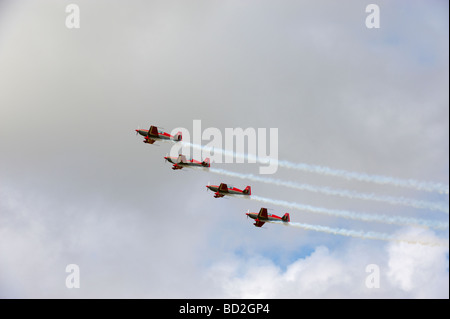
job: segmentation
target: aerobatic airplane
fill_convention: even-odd
[[[145,143],[152,144],[156,141],[159,140],[171,140],[177,142],[182,140],[182,133],[181,131],[177,133],[177,134],[173,136],[168,133],[164,132],[163,131],[158,129],[157,127],[152,125],[149,130],[140,129],[136,129],[136,134],[139,134],[145,137],[144,138],[143,142]]]
[[[209,168],[210,166],[210,159],[208,158],[201,162],[193,159],[187,160],[185,156],[181,154],[177,157],[170,157],[168,156],[164,157],[165,160],[170,162],[170,163],[174,164],[172,168],[174,170],[182,169],[184,167],[192,167]]]
[[[214,198],[218,198],[223,197],[226,195],[244,195],[248,196],[251,195],[251,188],[252,187],[248,186],[243,190],[241,190],[232,186],[228,187],[226,183],[222,183],[218,186],[214,185],[207,185],[206,187],[210,190],[215,192]]]
[[[263,226],[265,222],[276,221],[281,221],[286,223],[290,223],[290,218],[289,213],[285,213],[283,217],[280,217],[276,215],[267,213],[267,208],[261,208],[258,214],[254,213],[250,213],[250,212],[246,213],[247,216],[253,219],[255,219],[255,223],[253,224],[257,227],[261,227]]]

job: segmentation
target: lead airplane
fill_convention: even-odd
[[[285,213],[283,217],[279,217],[279,216],[272,214],[267,213],[267,208],[261,208],[258,214],[254,213],[250,213],[250,212],[246,213],[247,216],[253,219],[255,219],[255,223],[253,224],[257,227],[261,227],[263,226],[265,222],[277,221],[281,221],[287,223],[291,222],[290,221],[290,217],[289,213]]]
[[[178,157],[171,157],[167,156],[163,158],[167,161],[168,161],[173,164],[172,170],[176,170],[181,169],[184,167],[192,167],[209,168],[210,166],[210,159],[208,158],[201,162],[193,159],[187,160],[185,155],[180,154]]]
[[[182,140],[182,132],[180,131],[175,135],[173,136],[168,133],[164,132],[163,131],[158,129],[157,127],[152,125],[153,126],[150,126],[149,130],[141,129],[137,129],[135,130],[137,134],[144,136],[144,140],[143,141],[144,143],[153,144],[155,141],[160,140],[171,140],[177,142]]]
[[[228,187],[226,183],[222,183],[218,186],[214,185],[207,185],[206,187],[211,190],[215,192],[214,198],[218,198],[223,197],[226,195],[241,195],[250,196],[251,194],[251,188],[252,187],[248,186],[243,190],[241,190],[232,186]]]

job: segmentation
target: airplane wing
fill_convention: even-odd
[[[186,163],[188,162],[185,155],[180,154],[178,160],[179,158],[179,162],[182,163]]]
[[[148,134],[149,135],[158,137],[159,135],[157,127],[152,125],[149,129]]]
[[[268,219],[267,208],[261,208],[258,214],[258,218],[259,220],[264,219]],[[259,225],[258,227],[260,227]]]
[[[253,224],[257,227],[261,227],[266,223],[264,222],[259,220],[257,221]]]
[[[146,143],[152,144],[157,140],[152,139],[147,136],[146,139]]]
[[[228,192],[228,189],[227,184],[223,183],[221,183],[218,189],[219,193],[220,191],[223,192]]]

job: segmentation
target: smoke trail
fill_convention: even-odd
[[[294,209],[332,216],[368,222],[375,222],[400,225],[421,226],[443,229],[448,228],[448,222],[443,222],[406,217],[373,214],[361,213],[343,210],[327,209],[298,203],[272,199],[253,195],[251,195],[250,199],[274,205],[282,206],[287,208]]]
[[[282,167],[287,168],[330,176],[341,177],[350,180],[355,180],[365,182],[370,182],[383,185],[388,185],[413,189],[430,192],[437,192],[441,194],[449,194],[449,186],[441,183],[427,182],[410,179],[402,179],[379,175],[371,175],[363,173],[354,172],[315,165],[311,165],[302,163],[294,163],[287,161],[279,161],[278,165]]]
[[[338,235],[347,236],[365,239],[381,240],[386,241],[404,242],[412,244],[417,244],[435,246],[447,246],[450,244],[446,241],[436,242],[429,242],[421,240],[415,239],[402,239],[388,234],[370,231],[370,232],[359,231],[347,229],[337,228],[333,228],[321,225],[314,225],[295,222],[290,222],[288,223],[276,221],[267,221],[270,223],[281,224],[287,226],[302,228],[302,229],[328,233]]]
[[[417,208],[426,209],[444,212],[448,214],[449,212],[449,207],[439,204],[431,202],[415,200],[402,197],[397,197],[376,195],[372,193],[363,193],[341,189],[335,189],[328,187],[322,187],[306,184],[302,184],[290,181],[285,181],[268,177],[234,172],[228,171],[221,169],[210,168],[209,171],[213,173],[249,180],[260,182],[302,190],[329,195],[334,195],[354,199],[369,200],[383,202],[395,205],[402,205]]]
[[[449,195],[449,186],[441,183],[427,182],[410,179],[402,179],[379,175],[370,175],[365,173],[353,172],[339,169],[335,169],[323,166],[306,164],[304,163],[294,163],[289,161],[264,158],[250,154],[243,154],[216,148],[185,142],[180,142],[184,145],[197,149],[221,154],[225,156],[246,160],[249,162],[254,162],[268,165],[271,161],[275,161],[280,167],[324,175],[344,178],[348,180],[353,180],[365,182],[369,182],[384,185],[388,185],[413,189],[422,191],[433,192],[437,192],[441,194]]]

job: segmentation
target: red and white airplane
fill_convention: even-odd
[[[181,131],[177,133],[177,134],[173,136],[168,133],[164,132],[163,131],[158,129],[157,127],[152,125],[149,129],[150,130],[139,129],[135,129],[136,133],[141,135],[145,137],[144,138],[143,142],[145,143],[152,144],[156,141],[159,140],[171,140],[177,142],[182,140],[182,133]]]
[[[241,190],[232,186],[228,187],[226,183],[222,183],[218,186],[214,185],[207,185],[206,187],[210,190],[215,192],[214,198],[218,198],[223,197],[226,195],[244,195],[248,196],[251,195],[251,188],[252,187],[248,186],[243,190]]]
[[[247,216],[253,219],[255,219],[255,223],[253,224],[257,227],[261,227],[263,226],[265,222],[276,221],[281,221],[287,223],[291,222],[290,221],[290,217],[289,213],[285,213],[283,217],[279,217],[279,216],[272,214],[267,213],[267,208],[261,208],[258,214],[256,213],[249,213],[251,212],[246,213]]]
[[[201,162],[193,159],[187,160],[185,156],[181,154],[177,157],[170,157],[168,156],[164,157],[165,160],[170,162],[170,163],[174,164],[172,168],[174,170],[182,169],[184,167],[192,167],[209,168],[210,166],[210,159],[208,158]]]

